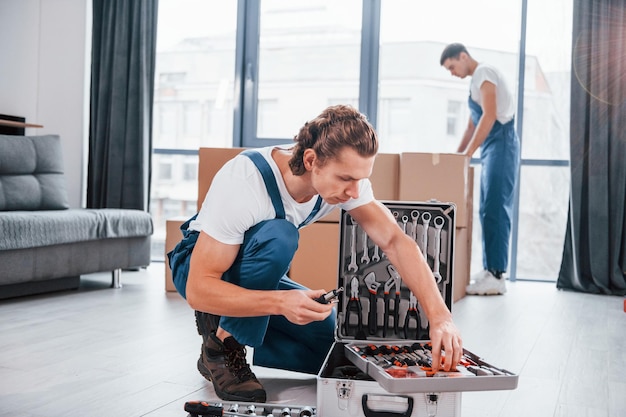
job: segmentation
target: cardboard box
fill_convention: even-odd
[[[322,288],[329,290],[336,288],[337,284],[338,260],[337,255],[339,252],[339,223],[332,223],[317,222],[300,229],[300,235],[299,246],[292,262],[289,274],[291,279],[311,289],[318,289]]]
[[[402,153],[400,157],[399,200],[406,201],[420,201],[424,202],[435,199],[441,202],[451,202],[456,204],[457,208],[456,227],[467,227],[470,220],[467,211],[467,206],[469,195],[469,181],[468,172],[470,158],[460,154],[418,153]]]
[[[379,153],[376,157],[371,177],[370,178],[375,197],[379,200],[397,200],[399,195],[400,161],[400,154],[387,154]]]
[[[189,219],[182,217],[171,218],[166,220],[166,230],[165,253],[165,290],[168,292],[175,292],[176,290],[173,283],[172,278],[171,270],[169,266],[169,262],[166,254],[173,249],[181,240],[183,236],[179,226]]]

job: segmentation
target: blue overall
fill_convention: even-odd
[[[504,124],[496,121],[488,136],[481,145],[481,163],[482,167],[480,182],[479,216],[482,229],[483,268],[487,270],[503,272],[507,270],[512,213],[514,200],[514,192],[519,169],[520,157],[520,150],[519,141],[514,126],[514,119]],[[468,101],[473,125],[477,126],[483,113],[480,105],[470,97]]]
[[[223,280],[248,289],[263,290],[278,290],[307,289],[285,276],[298,245],[299,233],[298,229],[309,223],[318,211],[322,201],[319,197],[314,209],[305,221],[297,227],[285,219],[284,208],[275,177],[267,161],[256,151],[249,150],[242,153],[250,158],[261,172],[276,213],[276,218],[258,223],[247,231],[234,263],[222,276]],[[291,323],[283,316],[232,317],[222,316],[219,323],[222,328],[231,334],[239,343],[254,347],[253,364],[262,366],[308,373],[318,372],[334,340],[335,314],[331,314],[327,319],[302,326]],[[199,232],[188,229],[189,224],[197,215],[181,226],[184,235],[183,239],[172,252],[168,253],[174,283],[178,292],[185,298],[190,257],[198,236]]]

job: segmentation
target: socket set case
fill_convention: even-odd
[[[517,388],[518,376],[506,370],[492,366],[470,351],[465,350],[462,361],[455,372],[431,372],[429,365],[430,354],[428,321],[417,299],[404,283],[396,269],[347,212],[342,211],[340,218],[340,233],[338,286],[344,289],[338,300],[335,342],[318,375],[317,394],[317,408],[320,416],[375,416],[379,414],[405,416],[460,416],[461,391],[509,390]],[[450,310],[452,305],[453,255],[456,207],[453,203],[384,201],[384,205],[391,211],[401,229],[415,241],[428,263],[444,300]]]

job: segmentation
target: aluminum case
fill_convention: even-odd
[[[417,299],[403,282],[393,265],[346,211],[341,211],[339,257],[338,286],[344,289],[338,300],[335,342],[318,374],[317,391],[317,408],[320,416],[437,416],[452,417],[460,415],[461,392],[516,389],[518,380],[516,374],[489,364],[470,351],[464,351],[465,366],[459,365],[456,373],[430,373],[426,363],[410,362],[417,356],[406,352],[412,346],[426,349],[430,338],[428,321]],[[423,202],[383,201],[403,231],[415,241],[432,271],[446,305],[452,309],[453,259],[456,206],[452,203],[433,201]],[[400,348],[405,353],[383,349]]]

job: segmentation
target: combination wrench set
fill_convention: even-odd
[[[273,417],[313,417],[317,416],[316,407],[308,406],[289,406],[277,404],[259,403],[251,403],[247,402],[243,403],[229,402],[212,403],[205,401],[187,401],[184,406],[184,410],[188,413],[186,417],[220,417],[224,416],[235,417],[252,417],[256,416]]]
[[[429,340],[429,329],[428,322],[416,297],[404,283],[396,268],[367,234],[347,212],[342,211],[340,222],[340,267],[339,284],[344,287],[343,295],[339,298],[338,329],[339,338],[352,338],[360,340],[397,339]],[[414,240],[431,269],[446,305],[451,306],[453,245],[455,222],[455,207],[453,203],[432,202],[383,202],[390,211],[403,232]]]

